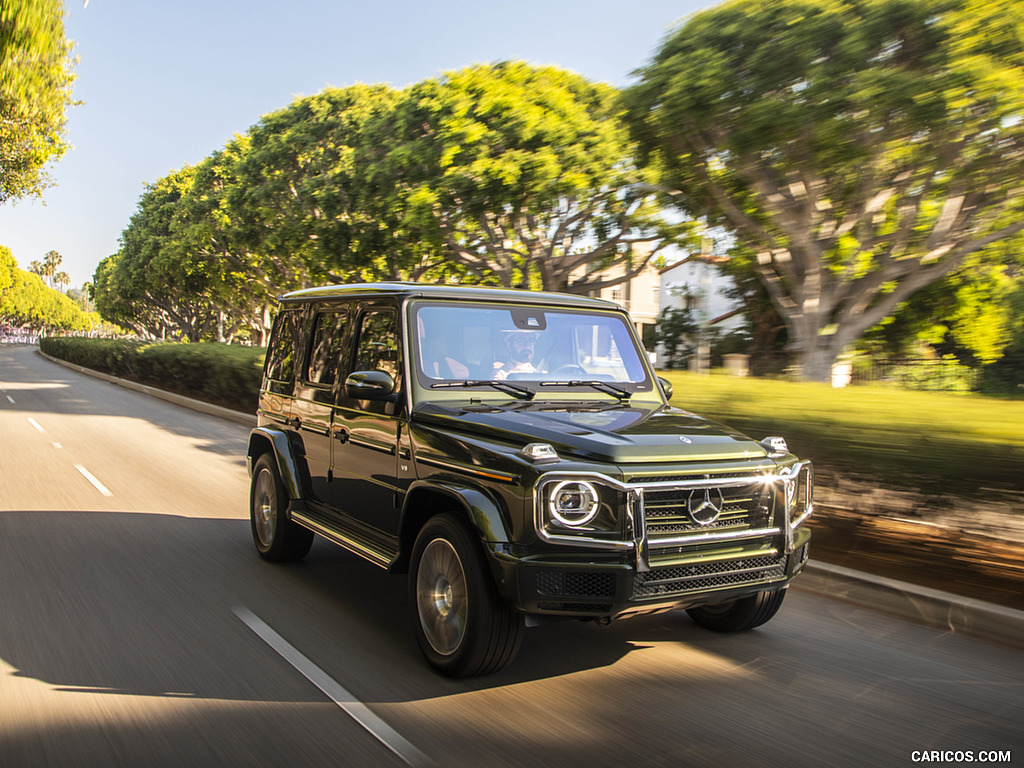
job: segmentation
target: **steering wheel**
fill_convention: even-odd
[[[555,369],[552,373],[558,374],[561,373],[570,373],[584,376],[588,375],[586,371],[581,366],[573,364],[566,364]]]

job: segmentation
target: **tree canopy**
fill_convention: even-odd
[[[639,191],[646,174],[637,168],[612,88],[553,67],[533,67],[518,61],[470,67],[414,86],[400,108],[397,148],[392,152],[412,210],[418,212],[425,232],[435,232],[444,255],[466,269],[478,280],[494,279],[503,286],[531,287],[533,277],[541,289],[582,293],[619,283],[640,271],[651,256],[680,234],[657,215],[649,191]]]
[[[686,212],[733,232],[737,255],[755,269],[787,325],[790,344],[807,378],[825,379],[836,356],[922,288],[960,268],[966,257],[1024,229],[1024,2],[1017,0],[806,0],[734,0],[690,17],[666,41],[625,96],[633,131],[647,157],[660,164],[662,189]]]
[[[383,85],[328,88],[270,114],[194,167],[176,171],[148,186],[122,236],[120,250],[101,264],[93,280],[96,305],[107,319],[146,334],[195,340],[237,334],[261,343],[270,325],[269,309],[277,294],[318,284],[384,279],[433,280],[453,278],[501,285],[583,292],[622,282],[640,270],[658,250],[683,235],[688,227],[664,223],[640,182],[651,182],[636,165],[612,89],[562,70],[515,62],[471,67],[399,91]]]
[[[59,0],[5,0],[0,6],[0,203],[25,197],[40,196],[51,181],[45,169],[48,162],[60,158],[68,147],[65,141],[65,110],[72,102],[73,63],[70,57],[72,43],[64,37],[64,4]]]
[[[96,327],[98,318],[84,312],[74,301],[58,291],[45,285],[40,276],[17,268],[16,261],[8,248],[0,245],[0,320],[5,325],[30,328],[36,330],[52,329],[75,331],[86,331]]]

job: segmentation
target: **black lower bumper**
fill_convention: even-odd
[[[640,572],[626,559],[605,555],[569,558],[546,555],[506,560],[503,567],[506,598],[521,612],[539,615],[613,619],[724,602],[765,590],[783,589],[801,571],[808,558],[810,531],[800,528],[795,534],[793,551],[789,555],[773,551],[761,551],[698,559],[671,558],[653,559],[649,571]]]

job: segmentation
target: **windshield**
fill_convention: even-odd
[[[414,326],[416,334],[415,374],[420,387],[434,391],[458,391],[473,388],[517,396],[515,391],[503,382],[541,397],[572,391],[590,399],[655,391],[625,316],[615,312],[481,304],[421,304],[414,306]]]

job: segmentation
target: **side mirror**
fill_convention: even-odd
[[[388,400],[395,392],[396,383],[388,372],[375,370],[354,372],[347,377],[344,384],[346,396],[359,400]]]
[[[673,385],[666,379],[662,377],[657,377],[658,382],[665,396],[666,400],[671,400],[674,390]]]

